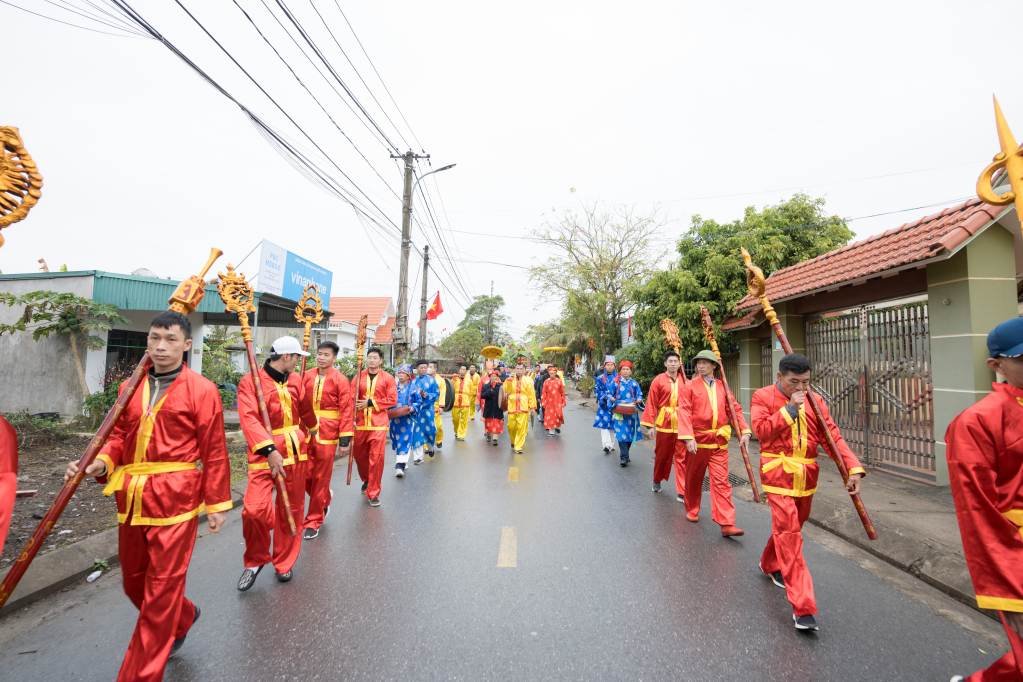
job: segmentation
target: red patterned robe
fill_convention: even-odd
[[[549,378],[543,383],[541,403],[544,409],[544,428],[549,430],[559,427],[564,424],[563,408],[567,403],[564,385],[557,375]]]

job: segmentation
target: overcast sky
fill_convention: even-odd
[[[49,21],[0,2],[5,77],[0,124],[18,127],[44,178],[43,197],[28,219],[5,230],[0,271],[33,272],[44,257],[50,266],[125,272],[141,267],[178,279],[196,271],[213,245],[226,252],[217,268],[240,261],[264,237],[333,271],[333,296],[395,296],[398,289],[401,171],[384,136],[398,149],[430,152],[433,168],[456,162],[457,167],[424,180],[439,229],[455,262],[433,260],[443,281],[431,274],[428,291],[440,290],[446,313],[430,329],[454,329],[470,296],[494,291],[506,298],[513,334],[556,315],[557,305],[539,306],[525,273],[537,246],[523,238],[552,214],[587,198],[661,211],[666,239],[682,234],[694,213],[723,222],[739,218],[745,206],[774,204],[798,190],[826,198],[828,211],[850,218],[914,209],[849,223],[859,239],[890,229],[973,195],[977,175],[998,149],[991,96],[996,93],[1011,126],[1023,138],[1023,100],[1009,28],[1021,25],[1023,5],[1001,2],[521,2],[517,3],[288,0],[283,1],[384,134],[374,131],[335,82],[317,72],[276,20],[291,28],[275,0],[237,0],[327,112],[304,90],[232,0],[181,0],[313,141],[308,140],[175,3],[164,0],[129,0],[132,7],[243,104],[305,150],[389,219],[386,235],[365,226],[350,206],[310,182],[265,141],[241,111],[156,40],[99,34]],[[440,239],[417,192],[413,243],[440,248]],[[35,12],[101,30],[110,30],[40,0],[3,0]],[[410,262],[414,318],[418,313],[422,264],[418,254]],[[254,275],[257,252],[240,269]]]

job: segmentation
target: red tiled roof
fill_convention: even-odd
[[[368,325],[378,325],[392,299],[388,297],[331,297],[329,303],[329,309],[334,315],[331,321],[337,323],[343,320],[357,324],[364,313],[368,316]]]
[[[766,280],[766,294],[772,301],[785,299],[834,286],[880,273],[933,257],[943,250],[951,251],[972,236],[981,228],[999,215],[1005,208],[987,204],[976,198],[959,205],[903,225],[809,260],[772,273]],[[759,304],[758,300],[747,294],[734,309],[741,312]],[[748,315],[740,320],[727,320],[724,329],[746,326],[753,320],[740,325]]]
[[[387,319],[385,323],[377,328],[374,343],[379,344],[392,342],[392,330],[394,327],[396,318],[392,316]]]
[[[764,317],[762,308],[758,308],[741,317],[732,317],[726,320],[722,325],[722,330],[726,332],[756,326],[762,321]]]

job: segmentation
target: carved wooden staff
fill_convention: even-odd
[[[364,348],[366,340],[368,319],[367,315],[362,315],[358,327],[356,338],[357,348],[357,370],[354,376],[355,384],[355,394],[353,400],[353,433],[352,446],[349,453],[349,460],[347,474],[347,485],[351,484],[352,473],[355,449],[355,435],[357,431],[357,417],[358,409],[356,403],[359,399],[359,393],[361,389],[361,374],[364,356]]]
[[[766,317],[787,355],[794,352],[765,293],[766,289],[765,280],[762,270],[753,264],[749,253],[743,247],[741,251],[747,272],[747,283],[750,294],[760,301]],[[806,402],[817,419],[818,425],[825,437],[829,456],[835,461],[846,485],[849,480],[849,472],[839,452],[834,439],[812,392],[808,391],[806,395]],[[858,493],[849,493],[870,540],[876,540],[878,536]]]
[[[300,300],[295,310],[295,320],[304,324],[303,350],[309,351],[311,329],[312,325],[320,323],[323,317],[322,303],[315,286],[311,284],[306,287]],[[304,377],[308,356],[302,356],[300,375]]]
[[[722,383],[726,394],[725,398],[731,420],[740,443],[740,449],[748,475],[755,501],[759,503],[764,503],[758,488],[749,457],[748,447],[742,443],[741,435],[738,431],[739,420],[734,408],[735,400],[734,396],[731,392],[725,374],[721,354],[715,338],[712,319],[707,308],[701,305],[703,331],[706,339],[718,360],[718,366]]]
[[[220,281],[218,291],[225,305],[225,312],[232,312],[238,315],[250,367],[250,374],[254,387],[264,426],[269,436],[273,440],[273,429],[267,408],[257,364],[251,331],[248,320],[248,313],[257,311],[254,301],[255,296],[251,284],[246,281],[243,273],[235,273],[233,266],[229,264],[227,274],[219,273]],[[275,479],[279,495],[282,500],[289,526],[290,536],[297,536],[297,525],[293,515],[283,475],[277,475]]]
[[[78,473],[63,486],[30,539],[28,544],[0,584],[0,609],[5,604],[85,476],[85,471],[94,461],[122,415],[125,407],[144,378],[153,361],[146,351],[131,376],[125,383],[116,401],[78,462]],[[193,312],[200,304],[204,295],[206,283],[203,278],[217,258],[223,254],[221,250],[213,248],[207,262],[199,274],[181,282],[169,299],[169,309],[187,315]]]

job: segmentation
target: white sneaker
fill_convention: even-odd
[[[395,476],[398,478],[403,478],[404,476],[404,469],[396,469],[395,472]]]

